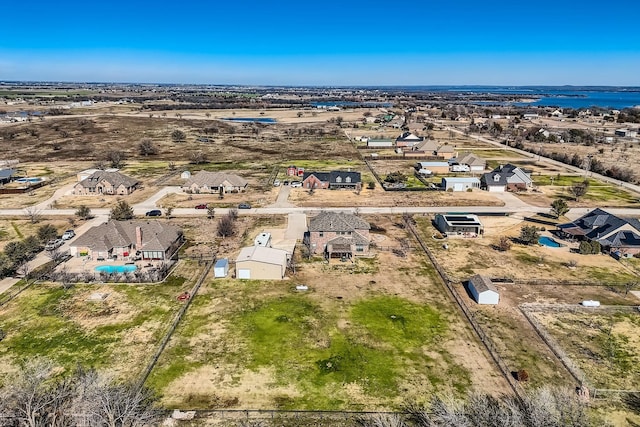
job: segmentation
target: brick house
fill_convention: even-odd
[[[365,255],[369,253],[370,235],[370,224],[355,215],[351,214],[336,212],[323,212],[310,220],[308,233],[305,237],[306,242],[309,246],[310,250],[313,254],[322,253],[326,258],[339,257],[346,257],[350,258],[359,255]]]
[[[74,195],[127,195],[133,193],[139,184],[139,181],[116,171],[111,171],[97,170],[74,186]]]
[[[360,172],[342,171],[332,171],[330,172],[305,172],[303,176],[303,187],[309,189],[327,189],[356,189],[361,186],[361,176]]]
[[[185,182],[182,187],[183,191],[190,193],[210,193],[214,194],[222,192],[225,193],[237,193],[244,192],[248,186],[248,182],[243,178],[238,175],[220,172],[199,171]]]

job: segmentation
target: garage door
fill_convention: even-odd
[[[453,191],[460,192],[460,191],[464,191],[464,185],[461,183],[454,183],[454,186]]]
[[[238,269],[238,279],[250,279],[250,269]]]

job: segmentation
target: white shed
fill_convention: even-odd
[[[489,278],[481,275],[475,275],[468,280],[468,287],[470,292],[477,303],[480,304],[496,305],[499,301],[499,294],[497,289]]]
[[[214,266],[214,277],[217,278],[223,278],[227,276],[229,268],[229,264],[228,259],[224,258],[217,260]]]
[[[186,170],[181,173],[181,179],[190,179],[191,177],[191,172],[187,170]]]

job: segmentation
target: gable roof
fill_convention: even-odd
[[[469,166],[481,166],[486,167],[486,160],[478,156],[471,152],[467,152],[459,154],[456,160],[459,164],[465,164]]]
[[[134,187],[140,182],[135,179],[116,171],[97,170],[79,183],[81,185],[86,188],[95,188],[100,182],[105,181],[112,185],[115,189],[121,185],[127,188]]]
[[[360,172],[342,171],[331,171],[329,174],[329,183],[346,184],[353,184],[361,182],[361,176]],[[342,182],[337,182],[338,177],[342,177]],[[346,177],[350,177],[350,182],[346,182]]]
[[[640,246],[640,221],[634,218],[624,219],[609,213],[599,208],[597,208],[572,222],[558,225],[559,229],[573,235],[582,235],[592,240],[596,240],[606,246]],[[626,225],[629,225],[633,230],[618,230]]]
[[[436,141],[432,140],[425,140],[413,145],[412,148],[417,151],[422,151],[435,152],[438,148],[438,144]]]
[[[308,177],[313,176],[314,176],[319,180],[323,182],[329,182],[330,178],[330,172],[307,172],[305,171],[303,175],[303,181],[305,181]]]
[[[437,149],[438,154],[439,153],[451,153],[455,152],[455,147],[451,145],[447,144],[445,144],[441,146]]]
[[[309,231],[322,231],[331,232],[346,231],[367,230],[371,229],[369,223],[355,215],[341,212],[322,212],[309,220]]]
[[[423,141],[424,137],[419,137],[416,135],[410,132],[404,132],[395,140],[398,141],[413,141],[417,142],[419,141]]]
[[[166,251],[181,236],[182,232],[177,228],[171,225],[158,221],[119,221],[111,220],[109,222],[93,227],[76,239],[71,245],[75,247],[87,247],[95,251],[107,251],[111,250],[115,247],[122,247],[131,246],[136,244],[136,228],[140,227],[142,234],[142,250],[151,251]]]
[[[470,284],[474,287],[479,294],[487,291],[491,291],[497,293],[498,293],[498,289],[494,286],[492,281],[488,277],[477,274],[469,279]]]
[[[205,186],[212,188],[224,186],[226,181],[234,187],[245,187],[249,184],[245,179],[237,175],[221,172],[217,172],[203,171],[201,170],[187,180],[184,185],[189,186],[195,184],[199,187]]]
[[[481,181],[485,183],[488,186],[505,186],[508,184],[524,184],[529,185],[533,182],[528,173],[518,167],[511,164],[506,164],[498,167],[492,171],[482,175]]]

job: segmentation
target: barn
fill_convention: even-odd
[[[287,252],[283,250],[260,246],[252,246],[242,248],[236,260],[236,278],[241,279],[268,280],[280,280],[284,278],[288,260],[288,256]]]
[[[479,304],[496,305],[499,301],[499,294],[497,289],[488,277],[480,275],[473,275],[468,282],[468,288],[475,301]]]

